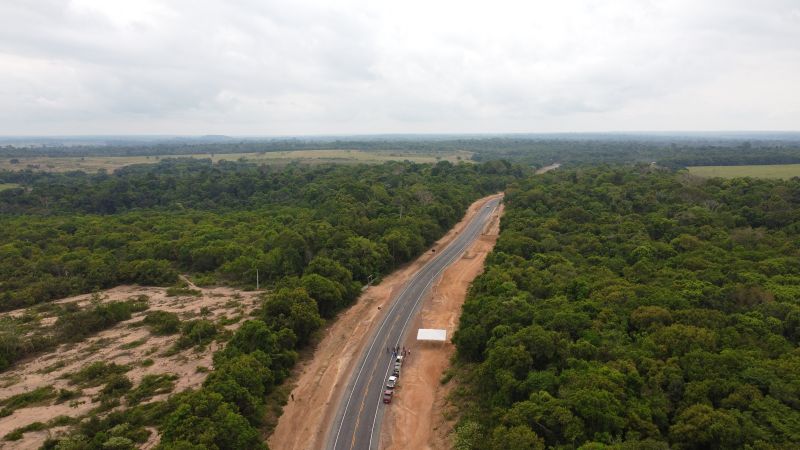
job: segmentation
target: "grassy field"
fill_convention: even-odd
[[[14,183],[0,183],[0,191],[11,189],[18,187],[19,187],[19,185]]]
[[[702,166],[688,167],[689,173],[703,177],[718,177],[727,178],[746,177],[763,178],[786,179],[800,175],[800,164],[785,164],[781,165],[755,165],[733,166]]]
[[[284,165],[294,162],[309,164],[321,164],[330,163],[343,164],[366,163],[380,163],[388,161],[407,160],[424,163],[446,160],[454,163],[461,160],[468,161],[473,153],[465,151],[444,152],[437,154],[410,153],[401,151],[325,150],[301,150],[297,151],[250,153],[172,155],[162,156],[90,157],[52,157],[16,158],[19,163],[12,164],[9,159],[0,159],[0,169],[13,170],[23,170],[28,169],[55,172],[81,170],[85,172],[95,172],[103,168],[110,172],[117,168],[133,164],[144,164],[155,163],[162,158],[188,157],[205,159],[210,157],[215,162],[222,160],[233,161],[241,159],[259,164]]]

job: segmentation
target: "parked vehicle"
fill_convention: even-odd
[[[393,375],[394,376],[390,376],[387,382],[386,387],[390,389],[394,389],[396,385],[398,377],[397,379],[397,377]]]
[[[393,390],[388,390],[388,389],[384,391],[383,396],[383,403],[387,404],[391,403],[393,395]]]

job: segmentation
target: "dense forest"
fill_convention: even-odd
[[[478,197],[501,190],[509,181],[527,174],[524,169],[499,161],[481,165],[443,162],[431,166],[400,162],[368,166],[294,167],[279,170],[242,163],[218,163],[196,160],[166,160],[154,165],[132,166],[108,175],[21,173],[3,173],[3,177],[14,177],[20,188],[0,192],[0,309],[8,310],[125,283],[171,285],[180,273],[188,273],[199,284],[228,284],[254,287],[256,269],[269,292],[253,318],[245,322],[214,356],[214,367],[201,389],[177,394],[165,401],[131,405],[130,409],[94,412],[70,437],[48,441],[44,448],[75,449],[128,448],[148,437],[145,427],[157,427],[161,433],[161,449],[219,448],[264,448],[259,430],[269,394],[287,377],[297,358],[297,351],[309,343],[317,329],[356,298],[362,285],[421,253],[464,215],[465,208]],[[91,310],[63,314],[52,336],[32,341],[7,320],[0,321],[0,371],[21,358],[63,342],[73,341],[125,319],[146,306],[136,302],[101,305]],[[185,343],[208,341],[215,333],[213,324],[200,320],[179,324],[174,317],[153,312],[145,323],[157,330],[181,331]],[[112,366],[88,367],[105,392],[124,392],[131,387]],[[23,400],[0,399],[9,405]]]
[[[456,335],[458,365],[454,373],[461,377],[461,420],[457,428],[456,449],[668,449],[791,449],[800,447],[800,189],[800,179],[788,181],[700,179],[644,165],[636,168],[606,167],[553,172],[519,182],[508,189],[501,235],[484,272],[472,285]]]
[[[201,283],[227,282],[242,285],[254,284],[257,269],[263,281],[272,282],[289,275],[300,276],[313,259],[335,261],[351,273],[354,281],[364,282],[419,253],[458,220],[469,202],[482,194],[502,189],[505,177],[523,173],[502,161],[480,166],[442,162],[434,166],[399,163],[374,166],[271,169],[242,163],[218,163],[188,159],[164,161],[156,165],[131,166],[108,175],[25,173],[5,173],[22,187],[0,192],[0,311],[125,283],[162,284],[174,282],[179,271],[193,273]]]

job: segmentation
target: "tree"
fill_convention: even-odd
[[[264,322],[272,325],[273,329],[288,328],[294,332],[300,345],[307,343],[313,333],[323,325],[324,320],[320,317],[316,303],[303,288],[289,289],[284,288],[268,296],[264,303],[262,314]]]
[[[539,437],[533,430],[525,426],[515,426],[510,428],[500,425],[493,430],[492,435],[491,448],[499,450],[545,450],[545,445],[544,440]]]
[[[317,274],[313,274],[305,275],[300,279],[300,283],[309,295],[315,300],[321,316],[325,318],[331,318],[344,304],[343,297],[347,294],[343,285]]]
[[[184,394],[178,407],[165,419],[161,429],[161,446],[165,448],[186,448],[185,444],[200,445],[204,448],[221,450],[248,449],[266,449],[258,431],[249,424],[246,419],[237,413],[236,407],[224,401],[223,396],[218,393],[201,390]]]
[[[693,449],[708,448],[717,449],[737,447],[741,445],[741,430],[740,425],[734,416],[723,410],[717,410],[707,405],[697,404],[689,407],[679,414],[674,425],[670,427],[669,434],[672,441],[678,448]]]

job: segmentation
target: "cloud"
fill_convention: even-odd
[[[800,90],[796,88],[796,74],[800,72],[800,8],[790,0],[643,1],[639,0],[551,2],[497,1],[493,2],[408,0],[403,2],[336,1],[235,1],[6,0],[0,4],[0,134],[228,133],[249,135],[410,132],[598,131],[614,130],[795,129],[800,121]]]

